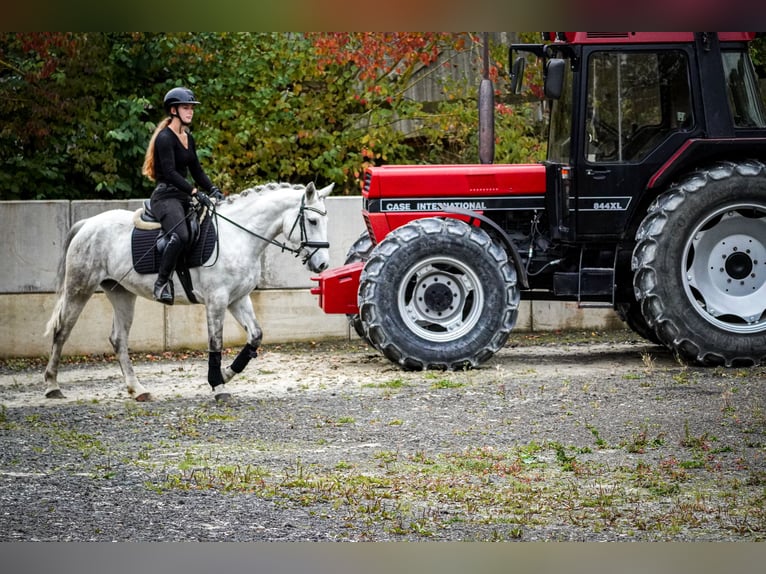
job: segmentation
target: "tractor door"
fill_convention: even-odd
[[[576,212],[575,227],[577,238],[609,239],[618,238],[628,228],[629,215],[639,201],[648,179],[690,135],[695,128],[689,69],[692,54],[682,46],[629,48],[611,47],[584,49],[579,87],[586,97],[579,99],[582,122],[572,131],[577,145],[573,146],[574,182],[572,193],[572,209]]]

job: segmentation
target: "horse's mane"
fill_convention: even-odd
[[[251,194],[255,194],[268,193],[276,191],[283,191],[288,189],[305,190],[306,185],[300,184],[294,184],[286,182],[270,182],[265,184],[259,185],[249,188],[244,189],[238,193],[226,196],[226,201],[235,201],[242,197],[246,197]]]

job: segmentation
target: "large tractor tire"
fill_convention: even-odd
[[[722,162],[692,174],[657,198],[639,228],[632,260],[635,295],[646,321],[663,343],[685,361],[706,365],[744,366],[758,364],[766,360],[766,164],[752,160],[735,163]]]
[[[634,333],[651,342],[658,345],[664,345],[653,329],[648,325],[638,302],[634,301],[629,303],[622,303],[615,306],[615,311],[620,318]]]
[[[369,236],[368,231],[364,230],[348,250],[346,255],[345,264],[360,262],[366,262],[369,258],[374,246]],[[357,314],[348,314],[347,318],[350,325],[361,339],[365,340],[369,344],[373,346],[365,334],[358,312]]]
[[[505,343],[516,322],[520,297],[515,269],[509,261],[506,252],[482,230],[455,219],[424,218],[410,223],[393,231],[374,249],[361,274],[359,293],[360,317],[367,337],[386,357],[406,370],[441,369],[452,370],[477,366],[493,356]]]

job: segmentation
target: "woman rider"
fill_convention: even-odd
[[[209,192],[210,197],[220,201],[224,197],[219,188],[213,185],[201,166],[196,152],[195,143],[189,129],[194,113],[194,106],[201,103],[195,100],[193,92],[185,87],[177,87],[168,91],[164,98],[164,108],[168,116],[155,129],[148,146],[142,172],[157,184],[150,198],[152,210],[159,220],[168,240],[160,261],[158,275],[153,292],[154,299],[170,306],[175,301],[172,276],[178,257],[189,245],[191,239],[189,229],[186,223],[186,214],[193,196],[205,205],[212,206],[207,196],[186,180],[189,172],[198,187]]]

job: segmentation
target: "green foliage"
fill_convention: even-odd
[[[766,36],[760,36],[750,43],[750,55],[756,68],[758,75],[762,78],[766,77]]]
[[[266,181],[335,182],[337,193],[359,194],[362,168],[386,163],[449,163],[478,161],[477,79],[434,73],[450,64],[438,60],[441,54],[469,53],[479,69],[480,37],[442,33],[42,33],[0,33],[0,199],[136,198],[148,196],[153,185],[140,174],[145,148],[156,123],[163,119],[162,98],[167,89],[180,85],[189,86],[201,102],[192,125],[203,165],[215,183],[229,193]],[[505,47],[493,46],[492,75],[496,82],[496,162],[521,162],[541,160],[541,135],[534,102],[504,101]],[[412,98],[410,87],[435,76],[443,101],[425,104]]]

